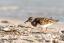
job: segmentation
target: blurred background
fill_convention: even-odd
[[[64,0],[0,0],[0,18],[4,18],[15,19],[19,19],[23,21],[29,17],[31,16],[36,17],[40,17],[38,16],[43,17],[51,17],[57,19],[58,19],[63,22],[64,20]]]

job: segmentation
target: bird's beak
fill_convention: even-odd
[[[26,24],[26,20],[24,23]]]
[[[25,22],[24,22],[25,24],[27,23]]]
[[[24,22],[26,24],[27,21],[28,23],[28,20]]]

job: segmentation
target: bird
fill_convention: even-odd
[[[50,26],[59,21],[60,20],[56,20],[52,18],[40,17],[34,17],[36,18],[32,17],[30,17],[23,23],[30,22],[33,27],[37,27],[38,25],[42,27],[42,28],[46,28],[47,31],[47,27]]]

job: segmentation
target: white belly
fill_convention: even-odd
[[[52,24],[41,25],[41,27],[45,28],[46,27],[50,26],[54,23],[50,23]]]

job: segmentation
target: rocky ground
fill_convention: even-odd
[[[26,25],[20,22],[19,23],[16,21],[12,22],[10,21],[12,20],[7,20],[11,22],[8,23],[2,23],[1,21],[0,26],[0,43],[64,43],[64,31],[61,32],[55,30],[57,29],[49,29],[49,27],[47,31],[45,30],[41,30],[41,28],[36,28],[38,27],[34,28],[29,27],[29,25]],[[4,22],[4,19],[0,19],[3,20]],[[6,19],[5,18],[5,20],[6,20]],[[53,31],[52,32],[52,30],[53,30]]]

